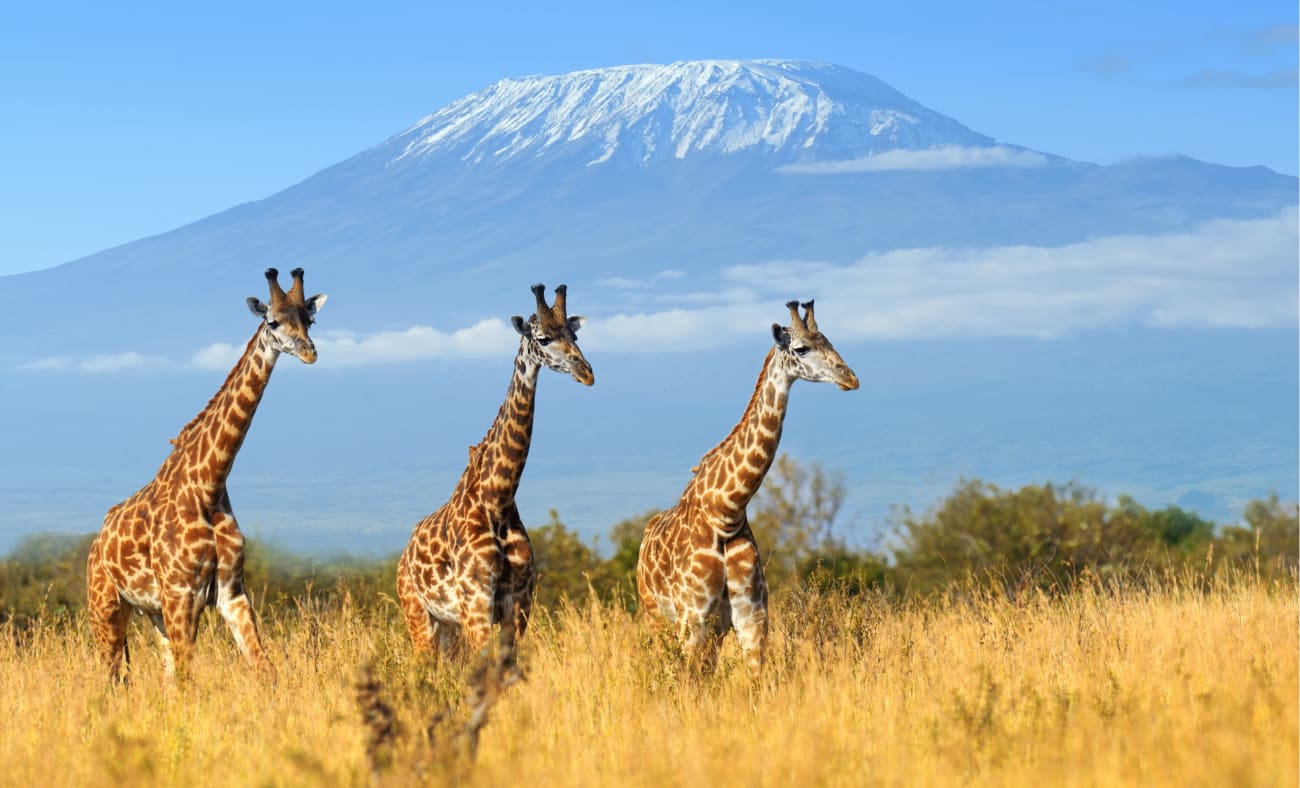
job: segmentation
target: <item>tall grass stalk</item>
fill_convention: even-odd
[[[613,605],[590,600],[537,613],[517,655],[528,679],[502,692],[480,737],[475,761],[453,772],[438,769],[436,719],[467,719],[466,690],[472,666],[429,665],[414,659],[394,605],[384,599],[360,608],[344,593],[324,602],[310,595],[263,617],[263,632],[279,671],[274,684],[245,668],[218,616],[205,615],[190,683],[168,685],[152,635],[141,620],[132,626],[132,683],[111,687],[96,660],[82,615],[51,616],[24,630],[0,627],[0,783],[17,785],[399,785],[429,783],[564,785],[1296,785],[1298,764],[1297,582],[1218,575],[1208,580],[1177,576],[1129,586],[1092,581],[1061,597],[968,589],[927,600],[899,602],[880,596],[794,590],[775,599],[769,662],[759,683],[751,682],[730,637],[716,675],[701,679],[688,669],[667,633]],[[378,742],[357,707],[357,675],[364,665],[396,720],[397,739]]]

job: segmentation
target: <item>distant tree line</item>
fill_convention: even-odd
[[[750,522],[763,555],[769,586],[775,595],[800,588],[833,589],[852,594],[873,591],[901,599],[979,585],[1017,594],[1029,590],[1063,594],[1083,582],[1153,583],[1174,575],[1208,578],[1232,572],[1270,580],[1295,574],[1300,553],[1300,523],[1296,503],[1282,503],[1276,495],[1247,504],[1240,523],[1221,526],[1176,506],[1149,510],[1125,495],[1110,504],[1096,492],[1075,483],[1030,485],[1011,491],[976,480],[963,481],[931,510],[918,514],[904,508],[897,513],[888,547],[872,550],[847,543],[840,520],[846,493],[842,477],[815,463],[802,463],[786,455],[779,456],[749,510]],[[618,522],[608,533],[609,549],[579,537],[552,509],[549,522],[529,529],[539,572],[537,604],[546,609],[593,593],[603,600],[634,607],[636,560],[644,528],[654,510]],[[326,560],[299,555],[254,541],[249,545],[246,582],[264,611],[287,610],[309,598],[348,596],[357,604],[378,604],[394,595],[395,560]],[[92,536],[37,535],[24,539],[0,564],[0,622],[72,613],[84,605],[85,559]]]
[[[801,463],[786,455],[779,456],[748,512],[762,555],[771,592],[808,587],[860,593],[873,589],[898,598],[929,595],[973,584],[1016,592],[1033,589],[1049,593],[1069,592],[1081,581],[1151,583],[1172,575],[1209,577],[1227,572],[1247,573],[1265,580],[1295,574],[1300,553],[1300,517],[1295,503],[1283,504],[1276,495],[1247,504],[1241,523],[1221,526],[1176,506],[1148,510],[1128,495],[1108,504],[1098,493],[1075,483],[1030,485],[1011,491],[976,480],[965,480],[933,509],[919,514],[905,508],[896,514],[889,547],[876,550],[853,546],[845,540],[839,521],[846,493],[842,477],[815,463]],[[603,559],[594,544],[586,544],[552,513],[551,522],[531,532],[544,580],[538,598],[546,604],[587,593],[588,587],[603,598],[635,601],[635,565],[642,532],[653,511],[617,523],[610,534],[614,555]]]

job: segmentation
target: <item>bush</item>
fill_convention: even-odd
[[[1095,492],[1076,484],[1032,485],[1009,491],[977,480],[966,480],[923,516],[901,509],[892,559],[850,546],[835,533],[846,491],[840,478],[815,463],[804,465],[782,454],[752,505],[751,520],[773,594],[809,589],[859,596],[873,590],[896,598],[932,595],[970,583],[1012,594],[1031,588],[1052,593],[1069,590],[1083,577],[1148,585],[1171,572],[1230,575],[1244,573],[1263,579],[1287,579],[1296,573],[1300,547],[1300,520],[1296,503],[1281,503],[1276,495],[1248,503],[1240,523],[1222,527],[1178,507],[1148,510],[1126,495],[1109,505]],[[308,557],[251,539],[247,548],[245,580],[260,615],[271,616],[303,607],[344,607],[394,616],[396,558],[365,560]],[[582,600],[592,589],[601,600],[635,605],[635,570],[642,536],[654,510],[620,521],[609,532],[612,555],[602,558],[595,542],[586,543],[551,511],[550,521],[530,532],[539,577],[536,606],[554,609],[563,599]],[[85,562],[93,535],[40,534],[27,537],[0,564],[0,620],[26,626],[35,617],[59,617],[78,611],[85,605]]]
[[[1049,590],[1069,589],[1085,572],[1102,579],[1124,579],[1148,582],[1154,570],[1206,569],[1230,561],[1241,564],[1258,537],[1260,560],[1281,573],[1295,570],[1297,529],[1295,506],[1281,506],[1276,497],[1251,503],[1245,516],[1250,528],[1227,527],[1216,537],[1216,525],[1176,506],[1150,511],[1125,495],[1108,507],[1095,492],[1077,485],[1029,485],[1012,492],[975,480],[962,483],[955,492],[923,517],[904,510],[900,527],[901,545],[895,552],[896,583],[908,592],[923,594],[943,589],[966,578],[1012,590],[1027,587]]]
[[[1217,561],[1224,565],[1252,571],[1261,576],[1271,579],[1283,578],[1297,570],[1297,558],[1300,554],[1300,510],[1295,503],[1283,504],[1274,493],[1267,500],[1256,500],[1249,503],[1243,516],[1244,524],[1225,527],[1217,544]]]
[[[57,616],[66,615],[83,608],[86,594],[85,569],[90,546],[94,536],[46,533],[28,536],[22,539],[6,559],[0,562],[0,622],[12,619],[21,626],[25,626],[32,618],[42,614]]]
[[[550,519],[548,523],[530,530],[529,536],[533,550],[537,580],[534,604],[542,608],[553,609],[564,599],[580,600],[587,595],[589,586],[603,588],[608,585],[604,576],[604,564],[593,547],[586,544],[560,521],[556,509],[549,512]]]
[[[835,540],[833,530],[846,495],[842,474],[828,473],[819,462],[804,464],[782,453],[774,462],[752,503],[749,521],[760,550],[769,587],[777,587],[800,580],[822,555],[844,557],[847,548]]]

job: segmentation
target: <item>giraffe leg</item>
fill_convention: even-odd
[[[766,646],[768,626],[767,611],[767,596],[765,580],[756,544],[746,529],[726,545],[726,579],[730,609],[730,618],[751,674],[756,676],[761,673]]]
[[[439,627],[425,608],[416,590],[414,581],[404,564],[399,564],[396,581],[397,590],[401,608],[409,631],[415,653],[422,656],[432,656],[436,655],[435,637],[438,633]]]
[[[87,583],[88,589],[88,610],[96,648],[108,668],[111,680],[125,682],[126,678],[123,672],[124,661],[129,673],[129,654],[127,650],[126,638],[131,609],[122,599],[99,558],[97,545],[88,559]]]
[[[244,554],[245,539],[234,518],[228,515],[213,517],[213,532],[217,557],[216,577],[217,607],[231,632],[237,646],[247,661],[254,666],[274,676],[274,668],[267,659],[260,638],[254,613],[243,582]]]
[[[637,584],[638,612],[648,617],[655,618],[661,615],[658,605],[648,586],[645,575],[640,566],[638,566],[637,573]]]
[[[658,597],[668,593],[664,576],[669,562],[664,555],[668,551],[664,549],[666,513],[660,513],[651,518],[645,528],[638,552],[636,567],[636,587],[638,599],[638,611],[644,611],[647,616],[656,619],[666,613],[659,604]]]
[[[433,628],[435,632],[440,653],[448,659],[457,659],[461,656],[460,651],[462,643],[459,634],[461,628],[455,623],[433,619]]]
[[[711,536],[709,544],[696,544],[687,564],[678,564],[681,587],[677,595],[678,605],[685,613],[690,625],[688,652],[694,668],[706,675],[715,671],[721,640],[721,635],[725,633],[729,612],[726,606],[725,554],[715,547]]]
[[[492,620],[495,603],[495,595],[496,577],[491,585],[485,588],[471,582],[461,583],[462,617],[460,631],[460,640],[464,647],[467,656],[475,655],[483,649],[490,640]]]
[[[197,636],[198,616],[197,594],[191,589],[180,592],[174,592],[164,597],[162,604],[162,616],[164,627],[161,640],[164,650],[164,664],[170,671],[169,676],[179,680],[187,679],[195,641]]]
[[[506,611],[506,617],[512,620],[503,620],[503,625],[514,624],[516,639],[522,638],[527,629],[533,604],[535,585],[535,575],[530,570],[526,584],[522,584],[514,596],[514,601],[517,605],[517,610],[513,607]]]
[[[502,584],[510,582],[503,549],[488,529],[479,538],[478,543],[467,546],[470,553],[461,561],[462,571],[457,581],[457,590],[460,602],[460,639],[467,657],[477,655],[491,640],[491,629],[499,603],[498,594],[502,593]]]
[[[533,550],[516,512],[514,518],[518,524],[509,530],[504,545],[504,551],[506,576],[502,582],[510,591],[503,597],[498,616],[502,626],[514,625],[517,639],[522,637],[526,630],[533,602],[536,578]],[[518,606],[517,616],[515,609],[516,602]]]
[[[175,665],[170,640],[167,635],[166,627],[161,612],[151,612],[150,618],[155,628],[157,635],[159,646],[163,656],[165,676],[175,677]]]
[[[715,669],[720,642],[712,624],[707,617],[696,612],[690,612],[679,619],[678,633],[687,662],[691,670],[702,675],[710,675]]]

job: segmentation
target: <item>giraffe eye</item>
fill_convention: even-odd
[[[537,339],[538,344],[542,346],[546,346],[550,344],[553,340],[551,338],[542,336]]]
[[[809,352],[810,348],[805,346],[801,346],[794,349],[795,354],[799,356],[805,356]]]
[[[271,320],[267,322],[268,328],[275,329],[280,325],[278,321]]]

